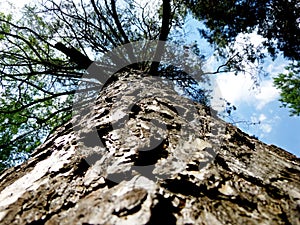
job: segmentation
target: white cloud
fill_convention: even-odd
[[[236,103],[243,99],[245,100],[245,98],[249,100],[250,100],[250,96],[249,93],[251,89],[253,82],[252,82],[250,77],[248,76],[237,76],[231,73],[226,74],[218,75],[217,74],[216,81],[223,97],[228,101],[232,103]]]
[[[260,122],[260,125],[258,127],[261,132],[261,134],[260,136],[264,137],[262,136],[264,136],[272,131],[272,125],[273,125],[275,121],[272,120],[274,119],[268,119],[266,115],[262,113],[262,114],[259,115],[258,120],[257,119],[255,120]]]
[[[222,103],[217,101],[220,97],[235,105],[246,104],[252,106],[258,110],[262,110],[267,104],[278,99],[280,92],[273,85],[273,78],[284,71],[284,68],[289,62],[280,56],[273,62],[270,57],[266,57],[264,65],[264,71],[268,73],[269,77],[260,77],[260,76],[255,69],[258,65],[244,63],[245,69],[248,73],[235,75],[233,73],[219,74],[215,75],[215,81],[214,104],[217,105]],[[244,44],[252,43],[254,48],[261,46],[264,38],[254,32],[250,34],[240,34],[237,38],[234,46],[237,51],[242,50]],[[210,57],[206,63],[204,70],[207,71],[215,71],[220,64],[215,57]],[[254,78],[258,80],[259,87],[255,86]]]
[[[253,80],[250,75],[235,75],[231,73],[225,74],[220,74],[215,77],[215,89],[220,89],[217,91],[215,90],[214,97],[215,99],[224,98],[229,102],[235,105],[246,104],[251,105],[258,110],[262,109],[269,103],[273,101],[278,100],[280,92],[273,85],[273,79],[267,78],[259,82],[259,87],[256,87]]]
[[[214,97],[215,99],[224,98],[229,102],[235,105],[246,104],[250,104],[258,109],[262,109],[265,105],[273,101],[278,99],[279,95],[279,91],[273,86],[273,80],[270,79],[262,81],[259,88],[255,88],[253,81],[250,76],[242,75],[237,76],[229,73],[229,74],[216,75]]]
[[[277,115],[275,115],[269,110],[265,110],[265,113],[262,113],[258,115],[256,112],[253,113],[251,117],[251,122],[255,123],[256,125],[253,127],[252,132],[261,138],[264,138],[269,137],[270,133],[273,132],[274,132],[275,127],[277,127],[281,119],[281,117]]]
[[[261,109],[266,105],[271,102],[278,99],[279,97],[279,90],[274,87],[273,84],[273,80],[269,79],[270,80],[263,81],[260,88],[259,92],[254,96],[257,103],[256,107],[257,109]]]
[[[272,130],[272,126],[269,124],[262,124],[261,127],[261,131],[262,129],[263,133],[270,133]]]
[[[259,118],[259,122],[260,120],[261,122],[265,120],[266,120],[267,117],[263,114],[260,114]]]
[[[235,47],[238,48],[240,48],[242,51],[242,46],[246,44],[249,44],[250,41],[251,45],[252,43],[254,48],[258,47],[262,45],[263,41],[267,40],[260,35],[259,35],[255,32],[248,34],[242,34],[242,33],[237,36],[236,39]]]
[[[273,130],[273,126],[276,126],[278,120],[274,118],[272,114],[269,115],[268,113],[262,113],[258,115],[255,111],[251,116],[250,119],[251,117],[250,121],[256,126],[251,126],[250,131],[251,129],[250,133],[254,134],[260,138],[263,138],[268,137]]]

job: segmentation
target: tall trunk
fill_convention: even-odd
[[[156,81],[154,77],[143,77],[142,72],[133,71],[120,74],[118,78],[102,90],[93,109],[85,117],[74,117],[73,124],[69,123],[60,128],[39,147],[28,161],[21,165],[6,170],[0,176],[0,224],[137,224],[215,224],[300,224],[300,160],[293,155],[272,145],[267,145],[249,136],[233,126],[217,118],[211,109],[176,95],[169,89]]]

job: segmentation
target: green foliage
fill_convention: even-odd
[[[186,3],[196,18],[204,22],[207,29],[201,29],[200,32],[211,44],[215,44],[220,50],[223,48],[228,47],[230,43],[234,42],[236,37],[241,33],[250,33],[255,31],[263,37],[266,38],[264,44],[271,56],[276,57],[278,51],[282,51],[287,59],[300,60],[300,29],[299,22],[300,8],[298,0],[282,1],[260,0],[241,1],[235,0],[234,1],[230,0],[221,1],[217,0],[187,0]],[[250,54],[255,58],[265,57],[262,52],[256,52],[256,54]]]
[[[299,116],[300,114],[300,63],[298,60],[298,62],[287,67],[286,66],[287,73],[280,73],[278,77],[274,78],[274,83],[277,88],[281,90],[281,96],[280,101],[282,102],[282,106],[290,108],[290,114],[291,116],[295,115]]]
[[[229,59],[224,65],[223,71],[243,71],[244,67],[243,62],[247,62],[248,66],[253,63],[261,64],[266,56],[266,50],[274,60],[279,54],[283,54],[287,59],[300,61],[300,28],[299,24],[300,20],[300,5],[298,0],[280,1],[263,0],[237,1],[227,0],[223,1],[215,0],[186,0],[186,4],[194,16],[205,23],[205,29],[199,29],[200,34],[216,47],[219,56]],[[291,115],[300,115],[300,109],[299,64],[287,68],[288,74],[280,74],[274,81],[275,86],[281,90],[281,101],[284,107],[289,107],[291,110]],[[262,47],[255,47],[248,39],[241,50],[237,51],[234,44],[239,34],[249,34],[255,32],[264,38]],[[255,82],[256,78],[252,76]],[[261,67],[258,71],[262,71]]]
[[[150,15],[150,10],[156,10],[149,2],[147,7],[143,6],[132,0],[127,0],[122,4],[118,4],[114,1],[109,2],[94,0],[77,2],[69,0],[58,3],[54,0],[50,0],[36,5],[25,6],[22,17],[18,22],[10,15],[0,14],[0,83],[0,169],[12,165],[19,160],[25,159],[29,155],[23,154],[32,152],[46,137],[53,130],[71,118],[73,95],[84,72],[83,67],[70,55],[55,46],[58,42],[62,43],[65,50],[79,51],[82,57],[87,57],[87,51],[91,54],[93,60],[100,59],[102,55],[113,48],[133,41],[147,39],[157,39],[159,32],[159,19]],[[93,81],[86,81],[87,85],[93,85]]]
[[[219,54],[229,60],[221,68],[228,72],[231,68],[237,71],[241,71],[245,68],[244,61],[252,63],[265,57],[264,52],[250,44],[245,47],[243,53],[237,52],[232,44],[239,33],[249,33],[256,30],[261,35],[266,38],[265,45],[273,57],[279,51],[283,51],[286,57],[293,59],[299,59],[299,25],[296,21],[300,13],[296,0],[286,1],[255,0],[247,1],[219,1],[215,0],[187,1],[175,0],[162,2],[168,3],[164,9],[162,4],[156,7],[150,2],[127,0],[121,2],[102,0],[79,1],[67,0],[58,2],[54,0],[48,0],[36,5],[26,6],[23,10],[22,19],[15,21],[13,16],[0,13],[0,127],[0,169],[8,166],[19,160],[25,159],[30,152],[38,146],[49,133],[71,118],[71,112],[73,95],[86,67],[79,65],[81,60],[75,60],[78,55],[89,61],[100,60],[103,55],[115,47],[139,40],[157,40],[162,32],[169,34],[169,39],[183,46],[183,50],[194,52],[203,62],[204,58],[197,44],[186,44],[186,40],[178,38],[188,8],[192,11],[195,17],[204,22],[208,29],[201,30],[201,34],[219,50]],[[160,67],[165,77],[168,70],[173,78],[195,100],[199,101],[206,100],[206,93],[198,86],[198,81],[207,82],[203,75],[202,64],[194,63],[199,61],[185,57],[185,53],[179,55],[176,50],[169,55],[180,63],[175,67],[165,64]],[[296,74],[294,70],[289,77],[280,77],[278,83],[282,89],[287,81],[294,82]],[[190,77],[183,73],[185,62],[190,64],[197,73]],[[296,99],[297,92],[293,92],[292,96],[284,95],[285,102]],[[146,62],[140,64],[138,68],[147,71],[150,63]],[[171,8],[170,19],[162,12],[167,8]],[[162,26],[162,20],[169,21],[169,26]],[[84,81],[89,85],[95,81]],[[299,84],[293,83],[294,90]],[[131,60],[124,57],[122,60]],[[56,43],[61,43],[59,48]],[[168,27],[163,31],[162,27]],[[66,52],[72,51],[71,55]],[[75,50],[76,56],[72,55]]]
[[[11,157],[11,153],[15,154],[14,160],[16,160],[16,155],[21,152],[25,152],[29,153],[36,148],[49,133],[53,129],[63,121],[70,119],[71,103],[72,98],[69,92],[65,91],[60,93],[50,94],[50,90],[54,88],[47,86],[47,79],[51,85],[51,78],[46,76],[40,76],[41,80],[34,79],[34,77],[13,77],[12,75],[10,80],[9,77],[2,77],[2,81],[0,97],[0,137],[0,160],[9,164],[12,162],[6,161]],[[48,90],[49,94],[44,93],[40,90]],[[61,98],[66,95],[68,97]]]
[[[0,14],[0,37],[1,41],[0,50],[0,128],[0,170],[5,167],[14,165],[16,162],[20,162],[27,158],[29,153],[36,148],[49,133],[63,122],[70,119],[70,115],[72,102],[72,94],[79,79],[71,75],[74,68],[65,57],[58,54],[51,47],[49,41],[53,37],[51,28],[39,18],[35,16],[33,21],[29,10],[25,12],[21,21],[14,21],[11,15]],[[71,76],[67,77],[63,76],[68,70]]]

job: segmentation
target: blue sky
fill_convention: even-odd
[[[253,134],[259,138],[259,139],[268,144],[273,144],[286,150],[300,157],[300,140],[299,136],[300,132],[300,117],[290,117],[288,110],[280,107],[280,103],[277,99],[269,102],[262,108],[257,110],[256,104],[245,102],[241,102],[237,104],[238,109],[234,116],[234,117],[252,121],[254,122],[261,121],[261,124],[248,126],[242,123],[238,125],[242,130],[249,134]]]
[[[240,74],[236,76],[232,73],[227,73],[215,75],[213,79],[219,92],[218,97],[222,97],[237,107],[237,110],[233,112],[230,118],[226,118],[226,121],[233,123],[245,132],[251,135],[255,135],[260,140],[268,144],[273,144],[286,150],[300,157],[300,117],[293,117],[289,116],[289,110],[285,108],[280,108],[281,103],[279,102],[280,92],[273,85],[273,77],[284,71],[284,67],[290,63],[279,56],[275,61],[267,58],[264,64],[264,69],[270,76],[259,76],[259,87],[255,87],[253,80],[249,74]],[[200,48],[208,60],[203,71],[214,71],[219,64],[213,56],[213,49],[209,46],[207,42],[200,38],[197,28],[203,25],[190,17],[191,18],[187,19],[185,26],[185,33],[190,41],[196,40],[200,44]],[[249,41],[258,45],[263,39],[255,34],[249,36]],[[250,124],[255,122],[255,126]]]

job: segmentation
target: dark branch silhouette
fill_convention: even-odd
[[[59,50],[69,57],[70,57],[70,60],[77,64],[79,68],[77,69],[87,69],[93,62],[93,61],[89,59],[90,58],[86,56],[77,50],[73,47],[69,48],[64,45],[63,43],[59,42],[55,45],[55,48]]]
[[[153,75],[157,74],[157,72],[164,48],[164,44],[163,42],[167,40],[169,32],[170,32],[171,14],[171,9],[170,0],[163,0],[163,13],[161,29],[160,30],[159,41],[163,41],[161,42],[159,42],[156,48],[156,53],[155,51],[154,59],[156,59],[156,61],[152,62],[149,73]]]

